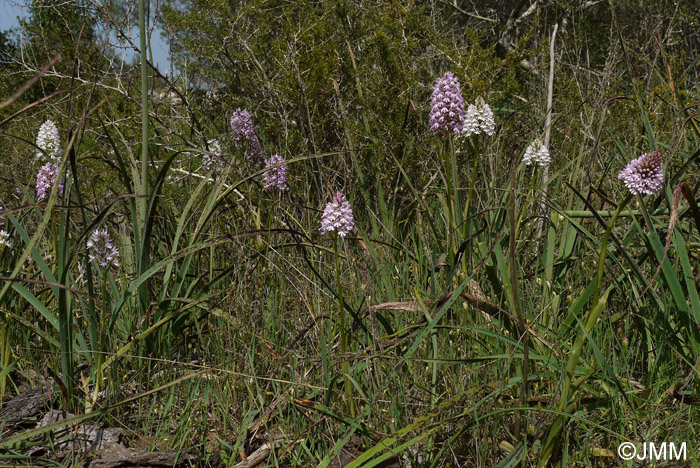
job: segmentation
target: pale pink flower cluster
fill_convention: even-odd
[[[87,242],[87,246],[90,252],[89,257],[90,261],[95,261],[100,267],[104,268],[110,266],[119,267],[119,252],[115,245],[113,244],[107,231],[98,229],[93,232]]]
[[[230,120],[230,124],[232,129],[232,135],[234,140],[239,147],[247,143],[246,157],[251,164],[259,165],[263,157],[263,152],[260,141],[255,131],[251,114],[245,109],[238,108],[233,114]]]
[[[37,191],[37,201],[43,200],[50,192],[54,184],[55,184],[59,169],[58,163],[49,162],[41,167],[37,175],[36,189]],[[63,192],[63,182],[61,179],[58,183],[58,195],[61,196]]]
[[[480,96],[474,104],[469,105],[464,118],[464,123],[461,134],[466,137],[483,133],[492,136],[495,131],[495,124],[494,115],[489,105],[485,103],[483,99]]]
[[[332,201],[327,204],[322,215],[321,226],[320,230],[321,234],[331,233],[335,233],[340,237],[344,237],[351,232],[355,224],[355,222],[350,204],[341,192],[337,192]]]
[[[442,77],[438,78],[434,86],[431,101],[431,105],[429,125],[431,130],[436,133],[452,133],[459,134],[463,126],[465,110],[464,109],[464,102],[459,81],[452,72],[446,72]]]
[[[623,181],[628,190],[634,195],[646,194],[651,195],[660,192],[663,187],[664,178],[663,171],[663,157],[661,149],[645,154],[631,161],[618,175],[618,179]]]
[[[60,138],[57,126],[52,120],[46,120],[40,127],[37,135],[36,144],[43,151],[37,151],[37,159],[45,158],[48,157],[49,161],[56,161],[60,156],[61,151]]]
[[[8,248],[12,246],[12,240],[10,239],[10,235],[8,231],[6,230],[0,230],[0,247],[8,247]]]
[[[551,160],[549,151],[539,138],[536,138],[528,147],[523,157],[524,162],[528,165],[539,165],[547,168]]]
[[[209,140],[207,144],[209,152],[202,155],[202,168],[207,172],[213,169],[216,170],[221,164],[222,147],[217,139],[213,139]]]
[[[287,165],[283,164],[277,167],[272,167],[285,162],[284,158],[276,154],[265,161],[265,168],[268,169],[263,175],[263,187],[266,189],[275,189],[281,191],[287,190]]]

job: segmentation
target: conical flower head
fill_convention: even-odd
[[[461,136],[468,137],[479,134],[481,130],[480,126],[479,117],[479,112],[477,107],[473,104],[469,104],[468,108],[465,114],[463,126],[461,133]]]
[[[631,161],[618,175],[618,179],[623,181],[628,190],[634,195],[646,194],[650,195],[658,193],[663,187],[664,176],[663,175],[663,155],[661,150],[657,150],[645,154]]]
[[[263,185],[265,189],[276,189],[283,192],[287,187],[287,164],[282,165],[268,170],[263,174]],[[284,158],[276,154],[266,160],[265,165],[266,169],[281,163],[285,162]]]
[[[523,159],[527,165],[539,165],[545,167],[549,165],[551,158],[547,148],[537,137],[528,147],[523,157]]]
[[[465,114],[464,121],[461,134],[466,137],[483,133],[490,135],[494,135],[495,127],[494,115],[489,105],[485,103],[483,99],[479,97],[475,104],[470,104]]]
[[[8,230],[0,230],[0,247],[11,247],[12,244]],[[5,226],[5,221],[2,215],[5,209],[4,205],[0,201],[0,226]]]
[[[241,143],[256,137],[251,114],[245,109],[236,108],[230,120],[230,124],[232,129],[232,135],[234,140]]]
[[[12,240],[10,239],[10,235],[8,231],[6,230],[0,230],[0,247],[8,247],[8,248],[12,246]]]
[[[98,229],[93,232],[87,242],[87,246],[90,251],[89,256],[90,261],[96,261],[99,266],[103,268],[112,265],[119,268],[119,251],[113,244],[107,231]]]
[[[55,160],[60,156],[61,150],[59,133],[56,124],[50,120],[46,120],[41,126],[37,134],[36,145],[44,151],[37,151],[37,159],[48,157],[51,161]]]
[[[230,120],[232,131],[232,135],[234,140],[239,147],[247,143],[247,148],[246,157],[251,164],[257,164],[261,161],[263,154],[261,144],[255,131],[251,114],[245,109],[238,108],[233,114]]]
[[[452,132],[458,134],[461,132],[463,126],[465,113],[464,104],[459,81],[452,72],[446,72],[442,77],[438,78],[434,86],[431,101],[430,119],[429,123],[431,131],[438,133],[448,133]]]
[[[327,204],[325,208],[322,216],[320,232],[323,234],[331,232],[335,232],[340,237],[345,237],[353,228],[355,223],[351,207],[345,196],[341,192],[337,192],[332,201]]]
[[[36,189],[37,191],[37,201],[43,200],[50,192],[54,184],[56,183],[59,167],[58,163],[49,162],[42,166],[37,175]],[[61,196],[63,192],[63,182],[61,179],[58,183],[58,195]]]
[[[208,141],[207,145],[210,153],[206,153],[202,154],[202,168],[207,172],[213,169],[218,169],[216,168],[222,164],[220,158],[222,153],[222,149],[220,144],[217,139],[213,139]]]
[[[485,103],[483,99],[480,96],[477,101],[477,105],[479,112],[478,119],[481,131],[486,134],[490,136],[494,135],[495,129],[495,124],[494,115],[489,105]]]

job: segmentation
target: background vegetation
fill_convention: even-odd
[[[233,466],[266,442],[272,447],[266,466],[525,466],[620,466],[616,448],[623,441],[688,442],[688,466],[698,466],[700,381],[700,212],[698,208],[700,18],[694,1],[387,1],[331,0],[320,2],[189,0],[151,2],[148,29],[157,22],[171,47],[173,66],[169,72],[147,67],[144,87],[140,59],[123,60],[121,44],[140,51],[137,1],[32,0],[20,30],[1,33],[0,192],[10,244],[1,248],[0,390],[5,401],[49,375],[63,384],[52,405],[106,426],[126,427],[127,444],[148,450],[186,450],[200,466]],[[459,78],[467,103],[481,97],[495,110],[496,135],[445,139],[428,131],[429,102],[435,80],[449,70]],[[278,153],[288,161],[289,190],[279,193],[262,188],[260,173],[230,136],[229,118],[238,107],[250,110],[266,156]],[[61,170],[66,177],[64,192],[36,201],[37,131],[47,118],[57,123],[62,143]],[[632,159],[658,148],[664,152],[665,188],[659,195],[636,197],[623,207],[627,191],[616,175]],[[0,451],[14,463],[30,466],[80,463],[87,456],[77,451],[59,460],[27,454],[27,445],[46,444],[51,428],[3,435]],[[338,189],[349,198],[357,223],[355,231],[340,241],[319,233],[321,210]],[[521,158],[530,142],[545,135],[551,39],[555,26],[549,169],[526,167]],[[96,229],[106,230],[119,249],[120,267],[103,268],[89,259],[86,241]],[[215,172],[201,166],[214,138],[223,146]],[[58,54],[59,58],[23,95],[8,99]],[[347,347],[341,352],[341,333],[347,329]]]

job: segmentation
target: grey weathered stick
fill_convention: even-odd
[[[263,463],[267,458],[270,452],[274,449],[276,449],[282,445],[286,439],[284,436],[278,435],[273,437],[271,442],[267,442],[250,455],[244,460],[233,466],[233,468],[253,468]]]
[[[551,125],[553,105],[553,82],[555,58],[554,50],[555,40],[558,28],[558,24],[555,24],[550,43],[550,66],[548,80],[548,88],[547,107],[545,125],[544,147],[549,149],[551,132]],[[544,220],[548,218],[544,212],[546,209],[545,200],[547,189],[549,175],[548,166],[546,166],[543,171],[542,188],[542,198],[540,204],[540,208],[543,213],[539,227],[539,234],[541,235],[544,224]]]

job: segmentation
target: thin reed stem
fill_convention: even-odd
[[[149,0],[139,0],[139,23],[141,71],[141,103],[142,111],[141,116],[142,130],[141,141],[142,145],[141,152],[141,184],[142,194],[141,205],[143,226],[145,229],[146,218],[148,187],[148,160],[149,156],[148,149],[149,123],[149,119],[148,80],[148,68],[146,59],[147,47],[147,31],[145,21],[145,3]]]
[[[439,151],[444,158],[445,168],[445,177],[447,186],[446,197],[446,201],[448,214],[447,227],[447,243],[446,254],[449,256],[453,250],[453,227],[452,192],[451,160],[450,151],[445,148],[445,143],[441,142]]]
[[[338,237],[335,233],[333,237],[334,246],[335,268],[337,291],[338,289],[339,309],[340,335],[341,339],[340,348],[341,355],[345,354],[347,350],[347,337],[343,289],[341,281],[338,245]],[[344,379],[344,388],[345,398],[352,417],[355,417],[354,405],[352,398],[352,385],[349,378],[349,367],[347,362],[343,356],[343,361],[341,366]]]

